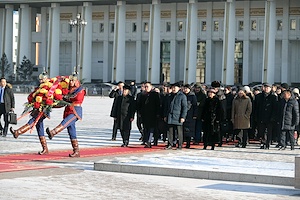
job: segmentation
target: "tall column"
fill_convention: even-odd
[[[197,0],[189,0],[189,2],[187,6],[187,24],[186,29],[185,50],[185,79],[185,83],[191,83],[196,81],[196,77],[197,59],[197,27],[198,13]]]
[[[235,0],[227,0],[225,3],[225,10],[224,29],[223,50],[223,54],[222,69],[223,67],[222,76],[222,82],[223,84],[232,85],[234,84],[234,58],[235,38]]]
[[[48,47],[47,64],[48,72],[50,73],[50,77],[53,77],[59,75],[59,56],[60,42],[59,38],[60,34],[60,4],[56,3],[52,3],[49,12],[49,19],[48,40]]]
[[[5,53],[7,57],[8,63],[12,64],[13,42],[13,5],[5,5],[5,11],[3,24],[4,30],[3,34],[2,53]],[[2,58],[2,55],[1,56]]]
[[[262,82],[265,82],[274,83],[275,63],[275,44],[276,24],[276,1],[274,0],[266,0],[265,7],[265,24],[264,35],[263,56],[263,73]]]
[[[148,54],[148,74],[147,72],[148,81],[150,81],[155,84],[159,84],[160,82],[160,22],[161,8],[161,4],[160,0],[152,0],[152,2],[150,12],[149,41],[148,39],[149,43],[148,49],[149,47]]]
[[[103,49],[103,82],[114,81],[111,79],[112,77],[109,72],[111,72],[111,67],[109,64],[109,28],[109,14],[110,6],[105,6],[104,19],[104,27],[108,27],[104,29]]]
[[[208,2],[207,5],[207,10],[206,23],[207,27],[206,32],[206,58],[205,77],[205,83],[208,84],[212,82],[212,66],[213,68],[212,61],[212,54],[213,56],[212,47],[213,44],[212,39],[212,2]]]
[[[19,17],[18,42],[18,47],[17,52],[18,50],[17,58],[17,62],[18,64],[21,63],[25,55],[26,57],[26,58],[32,61],[31,58],[31,12],[29,5],[25,4],[21,4],[20,6],[19,13]]]
[[[177,21],[177,4],[175,3],[173,3],[170,5],[171,9],[171,28],[170,47],[170,82],[173,83],[176,81],[177,63],[177,45],[176,37],[177,31],[176,27]]]
[[[0,8],[0,55],[1,57],[3,53],[3,49],[4,37],[3,39],[5,29],[4,26],[5,13],[5,9],[4,8]]]
[[[113,74],[112,80],[115,81],[124,81],[125,77],[125,34],[126,14],[126,2],[124,1],[117,1],[117,4],[115,8],[115,22],[114,26],[115,26],[114,32],[113,63],[113,71],[112,76]]]
[[[39,64],[44,67],[46,68],[47,64],[47,30],[47,12],[48,8],[46,7],[42,7],[41,10],[41,23],[40,21],[41,33],[42,37],[40,47],[40,51],[38,55],[39,57]]]
[[[84,2],[83,4],[82,11],[82,15],[83,19],[88,23],[86,25],[81,27],[81,31],[82,35],[81,40],[81,48],[80,55],[81,59],[80,68],[80,74],[81,80],[82,80],[87,83],[91,83],[91,73],[92,53],[92,3],[88,2]]]
[[[243,33],[244,37],[243,44],[243,80],[242,84],[244,85],[248,85],[249,83],[249,70],[250,52],[250,12],[250,1],[245,1],[244,4],[244,26]]]
[[[287,0],[286,1],[283,5],[283,24],[287,24],[285,25],[283,25],[282,32],[282,50],[281,48],[282,54],[281,73],[281,82],[285,82],[289,84],[291,83],[290,79],[289,56],[289,25],[288,27],[289,21],[289,10],[290,2],[291,1]]]
[[[136,6],[137,14],[137,26],[136,49],[136,64],[135,79],[137,83],[140,83],[142,80],[141,81],[142,63],[142,32],[143,34],[142,27],[142,5],[140,4]]]

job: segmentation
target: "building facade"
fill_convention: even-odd
[[[146,80],[156,83],[182,81],[189,83],[195,82],[206,83],[217,80],[229,85],[259,82],[300,84],[300,0],[229,0],[225,1],[184,0],[168,1],[160,0],[94,1],[35,1],[5,0],[0,2],[0,54],[5,53],[12,64],[15,55],[17,66],[25,56],[42,68],[47,69],[51,76],[71,74],[76,68],[84,82],[108,82],[132,80],[139,82]],[[88,23],[80,29],[79,35],[76,27],[70,25],[70,20],[76,18],[77,14]],[[15,26],[13,16],[14,11],[18,13],[19,18],[17,27],[18,37],[14,36]],[[17,49],[13,48],[13,41],[17,41]]]

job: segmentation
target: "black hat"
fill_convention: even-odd
[[[289,88],[289,85],[286,83],[282,83],[281,85],[281,89],[282,88],[286,90],[290,89]]]
[[[271,87],[273,86],[269,83],[266,82],[262,84],[264,85],[262,86],[267,87]]]
[[[183,87],[191,89],[192,88],[190,84],[185,84]]]
[[[221,86],[220,82],[216,81],[214,81],[211,83],[211,87],[212,87],[216,88]]]
[[[181,84],[178,82],[174,83],[170,86],[174,87],[172,86],[181,87]]]
[[[123,89],[126,89],[130,90],[132,88],[128,85],[126,83],[123,87]]]
[[[196,88],[200,88],[202,87],[198,84],[196,84],[192,87]]]

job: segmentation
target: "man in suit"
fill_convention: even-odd
[[[122,96],[123,92],[124,82],[120,81],[119,81],[116,87],[110,92],[109,96],[110,98],[114,98],[114,102],[116,100],[118,96]],[[113,128],[112,139],[110,140],[115,141],[116,139],[117,134],[117,130],[118,130],[116,121],[114,120]]]
[[[6,137],[8,129],[8,124],[9,126],[8,119],[8,114],[10,111],[14,111],[15,105],[15,100],[13,92],[11,88],[11,87],[8,86],[5,78],[3,76],[0,80],[0,119],[3,114],[4,116],[4,121],[5,123],[3,129],[1,123],[0,125],[0,129],[1,129],[0,133],[1,133],[3,137]]]

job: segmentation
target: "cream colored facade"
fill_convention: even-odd
[[[28,4],[20,3],[0,3],[0,48],[0,53],[5,52],[11,61],[13,57],[13,11],[18,9],[19,17],[19,26],[18,47],[16,52],[18,64],[24,55],[48,70],[51,76],[71,74],[76,64],[76,47],[77,43],[76,30],[69,25],[69,20],[75,18],[79,12],[88,25],[83,27],[80,36],[80,54],[79,73],[85,82],[100,81],[106,82],[110,81],[131,80],[141,81],[148,80],[154,83],[182,81],[187,83],[196,82],[202,82],[209,83],[214,80],[218,80],[230,85],[237,83],[244,84],[255,82],[286,82],[290,84],[300,84],[300,0],[278,0],[244,1],[227,0],[223,2],[215,1],[204,1],[189,0],[166,3],[162,0],[152,0],[152,3],[137,3],[133,1],[118,1],[113,5],[100,4],[101,1],[75,1],[76,5],[66,5],[62,2],[44,4],[28,1]],[[36,28],[36,16],[40,25]]]

